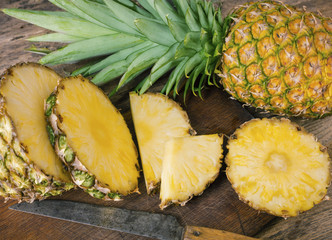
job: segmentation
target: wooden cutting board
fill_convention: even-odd
[[[224,172],[225,166],[224,163],[219,176],[201,196],[193,198],[185,207],[171,206],[162,211],[159,208],[159,195],[147,196],[142,174],[139,183],[140,194],[134,194],[119,202],[106,202],[94,199],[81,190],[75,190],[68,192],[56,198],[89,203],[154,212],[176,215],[183,225],[193,225],[214,228],[247,235],[253,236],[262,230],[272,219],[274,223],[280,219],[264,213],[260,213],[241,202],[228,181]],[[149,239],[132,235],[64,221],[52,219],[9,210],[8,206],[16,202],[10,201],[4,204],[0,198],[0,239],[116,239]],[[229,99],[229,95],[221,89],[211,87],[203,92],[203,100],[191,95],[187,100],[187,105],[182,105],[188,113],[193,128],[200,134],[223,133],[227,136],[231,135],[238,126],[254,117],[236,101]],[[23,51],[31,44],[23,40],[31,36],[38,35],[47,32],[42,29],[6,16],[0,12],[0,72],[11,65],[24,61],[38,61],[39,56]],[[52,10],[56,8],[45,0],[36,0],[14,1],[6,0],[0,2],[0,8],[10,8],[17,7],[22,8]],[[129,109],[128,92],[124,91],[111,99],[115,106],[119,108],[126,120],[133,134],[133,126]],[[304,2],[310,10],[321,9],[325,15],[330,16],[332,11],[331,1],[297,0],[296,4],[301,6]],[[61,74],[66,75],[79,65],[65,65],[54,68]],[[239,0],[225,2],[225,14],[232,7],[244,2]],[[331,211],[332,206],[324,204],[324,211]],[[297,224],[302,221],[302,217],[296,217]],[[156,85],[152,90],[159,90],[161,85]],[[113,86],[109,85],[104,87],[105,92]],[[291,224],[280,229],[293,228]],[[331,223],[331,218],[323,220]],[[329,119],[323,126],[331,123]],[[332,139],[328,137],[327,142],[330,143]],[[297,234],[291,239],[297,239]],[[176,99],[181,102],[183,98]],[[310,122],[308,126],[314,126]]]

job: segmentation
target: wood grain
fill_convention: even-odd
[[[171,206],[162,213],[171,214],[177,217],[183,225],[190,225],[213,228],[251,236],[257,235],[270,239],[277,237],[281,239],[325,239],[331,237],[332,220],[331,215],[331,201],[324,202],[308,212],[286,221],[254,210],[240,201],[226,178],[223,167],[221,174],[200,197],[196,197],[183,207]],[[136,236],[84,225],[9,210],[8,206],[13,205],[14,201],[4,203],[0,200],[0,239],[53,239],[57,240],[76,239],[134,239],[143,240],[148,238]],[[187,101],[187,105],[183,105],[187,112],[193,126],[199,134],[222,133],[229,135],[242,123],[253,117],[236,101],[230,100],[228,95],[222,90],[215,88],[211,88],[204,91],[204,100],[191,96]],[[24,51],[31,43],[24,40],[30,37],[43,34],[49,31],[15,19],[0,13],[0,73],[17,62],[30,61],[37,61],[41,56]],[[66,193],[57,198],[103,205],[154,212],[162,212],[158,207],[159,203],[158,195],[147,196],[142,176],[139,183],[141,194],[128,196],[122,202],[104,202],[92,198],[80,190],[74,190]],[[331,126],[332,116],[318,121],[304,121],[295,119],[307,129],[315,134],[329,148],[330,156],[332,147]],[[45,0],[0,0],[0,8],[18,8],[52,10],[57,8]],[[325,16],[332,16],[332,5],[330,0],[299,0],[293,1],[289,0],[284,2],[299,6],[306,5],[308,11],[315,11],[319,9]],[[123,113],[130,129],[133,129],[129,109],[128,94],[125,89],[111,100]],[[56,71],[65,76],[83,63],[78,63],[74,65],[61,65],[54,67]],[[224,1],[224,12],[227,13],[235,6],[247,1],[244,0],[234,0],[232,1]],[[259,233],[272,220],[273,224],[263,232]],[[112,85],[107,85],[103,89],[108,92]],[[55,44],[46,44],[52,48],[59,47]],[[158,83],[152,90],[161,89]],[[256,116],[261,116],[258,112],[250,110]],[[37,46],[45,46],[45,44],[37,44]],[[290,231],[295,227],[298,231]],[[177,100],[182,101],[181,95]],[[328,192],[331,196],[331,187]]]
[[[249,237],[241,235],[223,231],[223,230],[210,229],[208,228],[193,226],[187,226],[185,229],[183,240],[255,240],[256,238]]]
[[[332,205],[330,200],[319,204],[309,211],[303,213],[298,217],[280,221],[280,219],[276,219],[271,222],[269,226],[258,234],[255,236],[264,239],[284,240],[289,239],[289,240],[296,239],[319,239],[323,240],[332,239],[332,229],[331,225],[332,213]]]

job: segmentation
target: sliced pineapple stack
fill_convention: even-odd
[[[181,204],[183,206],[194,196],[200,195],[210,183],[214,181],[218,175],[220,169],[223,150],[222,148],[223,138],[217,134],[211,135],[195,136],[176,138],[168,141],[165,146],[165,153],[162,168],[161,186],[160,197],[161,201],[160,208],[163,209],[173,203]]]
[[[72,183],[69,175],[64,166],[54,152],[51,145],[48,140],[46,129],[46,123],[43,108],[44,101],[56,86],[60,78],[54,71],[38,64],[29,63],[27,64],[19,64],[8,69],[1,78],[0,95],[1,112],[0,113],[0,195],[8,199],[31,202],[35,199],[42,199],[46,197],[60,194],[64,191],[73,188],[74,184]]]
[[[265,211],[271,214],[284,217],[295,216],[299,213],[309,209],[323,200],[326,194],[330,181],[330,161],[326,148],[316,141],[314,136],[306,132],[298,126],[285,119],[256,119],[248,122],[241,126],[233,135],[228,143],[229,152],[226,157],[227,171],[226,169],[227,176],[236,192],[239,194],[240,199],[246,202],[252,207],[256,209]]]
[[[134,93],[130,93],[130,99],[131,109],[141,157],[147,190],[149,194],[161,183],[160,196],[161,202],[160,206],[162,209],[173,203],[181,204],[182,206],[194,196],[201,194],[208,185],[215,180],[218,175],[221,166],[222,150],[222,137],[217,134],[200,136],[191,136],[197,133],[190,126],[186,112],[175,102],[164,95],[160,94],[148,93],[140,95]]]
[[[167,141],[175,137],[182,137],[196,134],[190,125],[187,113],[175,102],[162,94],[147,93],[142,95],[139,95],[133,92],[130,95],[130,103],[134,125],[139,147],[140,153],[144,174],[146,186],[148,194],[152,193],[160,184],[162,168],[162,160],[164,156],[164,148]]]
[[[128,128],[122,116],[100,89],[88,80],[81,77],[70,77],[61,81],[54,93],[50,95],[46,102],[45,113],[48,118],[49,124],[50,139],[54,147],[56,152],[70,170],[73,181],[93,197],[105,200],[119,200],[122,195],[126,195],[133,192],[138,192],[138,184],[139,170],[137,156],[137,151]]]

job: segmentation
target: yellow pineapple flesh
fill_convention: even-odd
[[[62,80],[54,94],[49,97],[46,112],[49,112],[49,121],[53,129],[55,136],[55,147],[56,151],[63,161],[68,165],[73,179],[76,184],[88,192],[91,196],[106,200],[118,200],[122,195],[126,195],[133,192],[138,192],[138,184],[139,170],[137,156],[137,151],[128,128],[121,114],[112,104],[104,93],[96,86],[88,80],[81,77],[71,77]]]
[[[5,96],[6,109],[13,122],[21,143],[25,148],[28,157],[35,160],[34,161],[37,165],[48,174],[58,176],[64,179],[67,179],[67,175],[63,173],[63,167],[57,156],[53,151],[51,144],[49,144],[47,132],[45,131],[46,127],[46,123],[43,108],[44,110],[44,101],[56,86],[60,78],[57,74],[52,71],[46,71],[42,68],[31,68],[27,66],[16,69],[11,77],[3,83],[0,90],[1,94]],[[32,84],[31,79],[35,80]]]
[[[15,65],[6,71],[2,77],[0,91],[1,95],[0,132],[1,137],[0,142],[1,147],[0,155],[1,161],[0,173],[0,179],[2,187],[6,192],[11,188],[12,193],[8,193],[7,197],[32,202],[35,198],[42,199],[48,196],[60,194],[65,190],[73,187],[70,176],[55,153],[49,141],[46,129],[46,121],[44,113],[44,101],[57,85],[60,78],[53,70],[35,63],[28,63]]]
[[[165,151],[163,160],[161,182],[161,187],[160,196],[161,202],[160,207],[162,209],[173,203],[184,205],[194,196],[200,195],[210,183],[214,181],[218,175],[220,169],[223,150],[222,148],[223,138],[217,134],[210,135],[192,136],[186,137],[174,138],[168,141],[165,146]]]
[[[227,176],[236,192],[239,194],[240,199],[246,202],[252,207],[258,210],[262,210],[274,215],[286,217],[295,216],[299,213],[309,209],[324,199],[330,182],[330,160],[326,148],[316,141],[315,137],[296,125],[285,119],[278,120],[279,119],[255,119],[248,122],[241,126],[234,134],[229,141],[227,147],[229,151],[226,157],[227,171],[226,169]]]
[[[162,161],[164,154],[164,146],[167,141],[174,137],[190,136],[196,132],[191,128],[186,112],[182,110],[178,104],[164,95],[160,94],[148,93],[140,95],[133,92],[130,95],[130,100],[131,110],[141,158],[145,180],[147,191],[149,194],[156,188],[157,188],[160,182],[162,169]]]

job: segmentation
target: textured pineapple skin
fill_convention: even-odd
[[[6,100],[4,96],[0,95],[0,196],[4,197],[6,200],[11,199],[19,201],[33,202],[35,199],[40,200],[45,199],[46,197],[59,195],[68,190],[74,188],[74,184],[70,181],[64,181],[53,176],[47,174],[34,163],[33,159],[29,159],[27,154],[28,150],[19,140],[14,124],[6,109]],[[52,71],[51,69],[35,63],[20,63],[8,69],[1,77],[1,86],[9,79],[15,69],[27,66],[31,66],[44,69],[46,71]],[[64,168],[63,172],[67,172]]]
[[[111,189],[108,185],[97,179],[95,175],[88,170],[85,166],[80,160],[77,154],[72,147],[68,143],[66,134],[59,126],[59,122],[62,122],[62,117],[57,112],[57,96],[59,89],[64,88],[64,86],[60,83],[55,90],[45,102],[45,113],[47,118],[50,134],[54,136],[53,140],[53,146],[57,154],[63,162],[68,168],[70,172],[72,180],[77,186],[81,188],[91,196],[98,199],[107,200],[112,200],[117,201],[121,200],[122,196],[133,193],[139,193],[137,183],[135,188],[131,189],[126,192],[118,192]],[[84,84],[92,84],[86,79],[80,76],[76,77],[72,77],[79,79]],[[133,147],[136,152],[136,160],[137,158],[137,151],[135,146],[133,142],[131,142]],[[138,171],[139,169],[138,161],[135,166]],[[70,78],[66,78],[61,81],[70,81]],[[96,85],[95,88],[101,91]],[[121,112],[116,112],[119,114]],[[139,175],[137,172],[137,177]]]
[[[256,210],[263,211],[273,215],[280,216],[285,218],[295,216],[302,212],[309,210],[315,205],[328,198],[326,194],[331,182],[331,161],[327,152],[327,148],[320,144],[315,137],[296,124],[285,118],[279,119],[274,118],[270,119],[254,119],[241,125],[230,138],[227,147],[229,151],[225,159],[227,177],[241,200]]]
[[[249,105],[282,115],[293,116],[300,116],[308,118],[317,118],[332,114],[332,20],[303,10],[299,10],[280,2],[266,1],[243,4],[233,12],[235,19],[223,46],[223,55],[220,70],[221,81],[226,91],[236,99]]]

